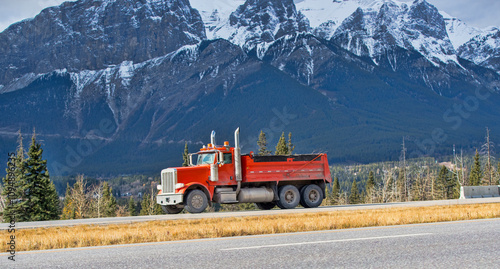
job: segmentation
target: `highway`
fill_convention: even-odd
[[[17,253],[15,262],[7,261],[7,254],[0,254],[0,263],[2,268],[218,268],[393,268],[500,268],[500,244],[500,219],[478,220],[353,229],[239,237],[137,244],[41,251],[21,252]]]
[[[349,210],[356,210],[379,209],[401,207],[417,207],[447,205],[467,204],[488,203],[500,203],[500,197],[492,198],[480,198],[468,199],[446,200],[407,202],[376,204],[343,205],[337,206],[328,206],[308,209],[300,208],[285,210],[276,209],[270,210],[241,211],[235,212],[218,212],[212,213],[190,214],[160,215],[105,218],[94,218],[86,219],[66,220],[27,222],[22,222],[16,223],[16,229],[48,227],[68,226],[81,225],[97,225],[142,222],[146,221],[161,220],[195,219],[214,218],[237,217],[288,214],[323,212]],[[8,224],[0,225],[0,230],[4,230],[8,229]]]

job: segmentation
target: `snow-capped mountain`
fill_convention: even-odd
[[[456,51],[458,51],[459,47],[461,46],[475,36],[484,33],[484,30],[479,29],[468,25],[466,23],[459,19],[451,16],[445,12],[441,11],[440,12],[443,17],[445,21],[448,35]]]
[[[471,61],[479,65],[490,68],[496,70],[500,72],[500,29],[495,27],[475,36],[467,42],[461,46],[458,50],[458,55],[463,58]]]
[[[27,74],[37,74],[50,72],[58,69],[72,71],[87,69],[93,70],[105,68],[109,65],[119,64],[124,61],[142,62],[152,58],[164,55],[184,45],[195,44],[206,38],[203,22],[198,12],[191,8],[188,0],[82,0],[74,2],[66,2],[59,6],[45,9],[32,20],[25,20],[12,25],[0,34],[0,81],[0,85],[7,85],[15,79],[22,79]]]
[[[283,131],[293,131],[298,152],[328,152],[331,159],[338,161],[376,161],[400,152],[400,136],[412,136],[415,142],[413,152],[432,155],[429,149],[446,151],[450,143],[473,140],[487,126],[497,126],[500,82],[498,55],[498,29],[485,33],[441,12],[424,0],[405,3],[394,0],[81,0],[46,9],[33,19],[17,23],[0,33],[0,114],[5,115],[0,122],[0,145],[14,144],[17,130],[31,131],[34,126],[47,143],[47,153],[73,170],[80,171],[66,161],[84,142],[100,146],[81,155],[83,170],[98,172],[113,168],[136,172],[131,162],[150,165],[145,170],[150,173],[168,165],[175,165],[186,141],[196,149],[202,138],[213,129],[228,136],[239,126],[244,126],[247,137],[242,139],[246,152],[255,149],[254,135],[264,128],[272,144]],[[445,112],[464,99],[486,89],[493,93],[467,118]],[[419,148],[438,128],[447,132],[448,140],[431,147]],[[107,128],[102,129],[102,120],[108,120]]]
[[[301,13],[296,10],[293,0],[248,0],[239,6],[228,15],[228,1],[220,3],[214,3],[213,6],[209,6],[205,3],[201,4],[200,1],[194,0],[193,3],[202,9],[202,14],[210,14],[210,16],[204,16],[209,36],[213,38],[222,38],[230,41],[242,47],[247,51],[251,50],[260,44],[271,42],[284,35],[299,32],[308,31],[309,27],[309,22]],[[232,4],[238,4],[242,1],[233,1]]]

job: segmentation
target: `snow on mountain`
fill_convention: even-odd
[[[222,38],[240,46],[248,51],[258,46],[260,51],[265,50],[266,44],[275,40],[283,35],[306,31],[309,31],[309,23],[306,17],[296,10],[293,0],[249,0],[245,1],[235,0],[225,0],[220,2],[212,1],[191,0],[193,7],[200,10],[204,23],[206,24],[207,36],[210,39]]]
[[[471,61],[479,65],[499,71],[500,69],[500,29],[495,27],[494,27],[474,37],[466,43],[461,46],[458,50],[458,55],[463,58]]]
[[[206,39],[202,18],[196,10],[190,7],[188,0],[106,0],[102,1],[86,0],[82,0],[75,2],[66,2],[58,6],[45,9],[33,19],[22,21],[12,25],[0,34],[0,84],[5,85],[31,72],[38,74],[66,68],[70,71],[76,71],[84,69],[100,69],[126,61],[140,62],[166,54],[188,44],[196,44]]]
[[[210,0],[189,0],[192,7],[198,10],[200,14],[205,25],[207,38],[210,39],[214,39],[229,36],[229,33],[222,33],[221,29],[229,23],[229,17],[239,6],[244,4],[246,0],[216,0],[218,1]]]
[[[446,32],[446,25],[442,16],[436,8],[423,0],[416,0],[410,7],[405,3],[388,0],[382,1],[371,1],[372,5],[358,8],[355,12],[343,21],[332,36],[331,40],[336,43],[359,56],[367,56],[377,62],[376,58],[396,46],[410,50],[418,51],[431,62],[436,65],[443,63],[454,62],[458,64],[454,48]]]
[[[448,35],[456,51],[462,45],[469,41],[473,37],[484,32],[484,31],[474,27],[468,25],[464,22],[457,18],[451,16],[445,12],[441,11],[440,12],[444,19],[446,24],[447,30]]]
[[[383,0],[294,0],[295,4],[298,10],[307,17],[309,21],[314,33],[319,36],[326,39],[330,39],[336,30],[344,20],[354,13],[358,8],[367,9],[379,9],[385,1]],[[394,2],[400,4],[402,3],[396,2]]]

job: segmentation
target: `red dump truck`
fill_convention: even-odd
[[[313,154],[282,156],[278,155],[260,156],[252,153],[244,155],[240,154],[239,133],[239,127],[235,132],[235,147],[230,147],[227,141],[221,146],[215,146],[215,131],[211,136],[211,143],[203,147],[199,152],[189,155],[189,166],[163,169],[161,173],[161,183],[158,187],[157,203],[161,205],[168,214],[180,213],[184,209],[191,213],[202,213],[211,202],[223,204],[242,203],[255,203],[259,209],[268,210],[277,206],[282,209],[289,209],[294,208],[300,204],[307,208],[317,207],[321,204],[325,196],[326,183],[331,183],[331,176],[326,154]],[[192,162],[195,154],[197,158],[196,164]]]

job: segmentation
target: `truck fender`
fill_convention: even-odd
[[[212,197],[211,193],[209,191],[206,186],[203,185],[196,182],[192,182],[185,185],[184,189],[182,192],[185,196],[190,190],[199,189],[203,191],[207,197],[209,204],[210,205],[211,205]],[[181,192],[180,190],[179,192]]]

